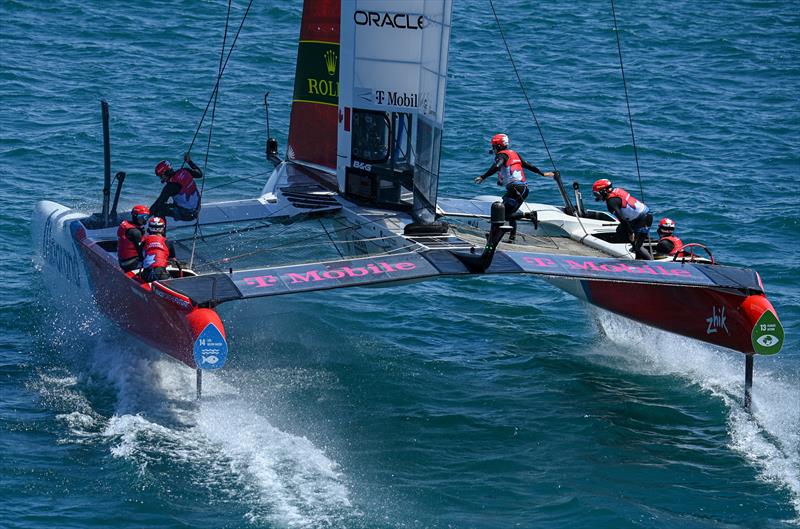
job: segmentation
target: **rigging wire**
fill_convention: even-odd
[[[538,130],[543,144],[554,171],[557,171],[556,165],[550,151],[544,136],[543,131],[537,118],[520,75],[517,68],[503,31],[499,18],[494,7],[493,0],[489,0],[490,5],[499,31],[513,69],[530,111]],[[569,214],[570,208],[585,235],[584,238],[589,235],[579,216],[577,209],[573,207],[562,186],[558,186],[568,208],[565,213]]]
[[[241,31],[251,8],[253,0],[250,0],[238,28],[221,69],[219,73],[211,94],[205,108],[191,142],[188,150],[190,153],[203,122],[212,103],[215,95],[219,87],[221,80],[239,37]]]
[[[344,259],[344,256],[340,250],[338,246],[331,236],[329,232],[322,219],[319,219],[319,223],[320,225],[323,229],[329,240],[333,245],[340,257],[340,258]]]
[[[231,184],[255,178],[260,177],[266,176],[271,174],[271,171],[266,171],[251,175],[233,179],[213,186],[209,186],[209,191],[215,189],[222,187],[228,186]]]
[[[378,222],[391,215],[388,214],[380,218],[346,226],[312,236],[305,235],[301,243],[296,240],[290,240],[280,244],[258,248],[248,252],[203,263],[203,267],[215,268],[219,264],[227,264],[234,261],[261,253],[278,249],[295,248],[305,248],[318,247],[318,244],[309,244],[309,242],[326,236],[331,239],[331,234],[337,234],[344,231],[355,230]],[[346,243],[351,242],[385,240],[389,239],[404,238],[403,235],[393,234],[388,236],[354,240],[350,241],[335,241]],[[295,227],[291,224],[270,238],[277,239],[290,230]],[[413,242],[410,244],[399,248],[404,248],[421,247],[420,243]],[[396,248],[376,255],[388,255],[397,250]]]
[[[203,177],[200,188],[200,201],[202,202],[206,180],[208,159],[212,137],[215,115],[219,92],[218,83],[213,92],[213,104],[210,124],[208,133],[207,144],[203,166]],[[223,63],[227,38],[231,10],[232,0],[228,0],[226,19],[221,50],[220,54],[217,79],[220,79],[222,75]],[[193,266],[197,237],[200,230],[200,225],[199,221],[200,213],[199,207],[196,219],[189,264],[190,269]]]
[[[615,10],[614,0],[611,1],[612,14],[614,23],[614,30],[616,37],[620,67],[625,95],[629,124],[633,147],[636,168],[642,201],[644,202],[645,200],[639,163],[637,147],[635,138],[633,122],[629,100],[629,98],[622,57],[620,38]]]
[[[556,166],[544,136],[543,131],[537,118],[517,68],[506,39],[498,16],[494,8],[493,0],[489,0],[490,5],[498,28],[509,58],[513,69],[530,111],[539,132],[543,144],[554,171],[556,170]]]

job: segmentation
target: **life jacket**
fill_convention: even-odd
[[[147,269],[158,268],[164,268],[168,265],[169,259],[169,248],[167,244],[166,238],[160,235],[150,234],[144,237],[142,241],[143,255],[143,268]]]
[[[673,248],[668,255],[672,256],[676,255],[682,256],[684,255],[682,251],[683,247],[683,243],[677,236],[671,235],[672,236],[660,237],[659,242],[666,240],[671,242],[673,244]]]
[[[632,195],[622,188],[614,188],[608,195],[606,200],[613,198],[620,198],[622,203],[622,208],[619,210],[623,218],[628,221],[632,221],[640,216],[649,212],[649,208],[642,202],[635,199]]]
[[[526,183],[526,178],[520,156],[514,151],[506,148],[505,150],[499,151],[498,154],[504,154],[508,157],[506,163],[499,169],[498,176],[498,183],[505,186],[517,182]]]
[[[118,259],[120,262],[135,258],[139,256],[139,252],[137,247],[127,236],[127,231],[130,229],[136,229],[141,231],[140,227],[126,220],[123,220],[118,227],[117,235],[118,239],[117,248]]]
[[[173,183],[177,183],[181,186],[179,192],[173,196],[173,200],[176,205],[182,208],[190,210],[195,210],[199,203],[200,195],[193,177],[189,171],[183,168],[176,172],[169,178],[168,182]]]

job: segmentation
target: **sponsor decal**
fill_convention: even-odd
[[[537,268],[560,268],[564,267],[568,270],[573,271],[596,272],[606,272],[629,275],[648,276],[660,276],[686,278],[694,277],[690,268],[679,267],[666,267],[661,265],[631,264],[623,261],[605,262],[588,259],[581,260],[561,258],[557,260],[549,257],[540,257],[524,255],[521,260]]]
[[[223,366],[227,357],[228,349],[227,342],[221,333],[213,323],[209,323],[197,337],[194,344],[193,350],[195,362],[200,369],[219,369]]]
[[[338,106],[339,86],[338,76],[339,62],[339,43],[334,43],[311,41],[300,41],[299,46],[293,99],[297,102],[303,102],[318,103]]]
[[[713,306],[711,316],[705,320],[708,324],[707,330],[707,334],[714,334],[721,330],[724,330],[726,334],[731,335],[726,324],[727,318],[725,314],[725,308],[724,306],[718,310],[716,306]]]
[[[757,321],[751,333],[751,339],[755,353],[759,354],[768,355],[775,354],[781,350],[784,339],[784,331],[780,322],[774,313],[770,310],[766,310]]]
[[[424,16],[420,15],[404,13],[393,13],[358,10],[354,12],[353,18],[356,25],[405,30],[421,30],[424,26]]]
[[[332,49],[325,52],[324,57],[327,72],[329,76],[334,76],[336,72],[337,58],[336,52]]]
[[[46,262],[52,266],[63,276],[78,287],[81,287],[81,283],[79,263],[78,259],[75,253],[74,247],[66,248],[57,242],[53,236],[53,217],[57,212],[53,212],[48,216],[43,230],[42,243],[42,257]]]
[[[165,289],[166,287],[161,286],[157,286],[151,290],[158,296],[170,302],[187,309],[192,309],[192,304],[186,300],[172,294]]]
[[[375,100],[377,104],[393,106],[416,108],[418,107],[419,96],[415,93],[409,93],[393,91],[375,90]]]
[[[365,163],[358,161],[354,161],[353,163],[353,167],[357,169],[360,169],[369,172],[373,171],[372,170],[372,164]]]
[[[262,275],[245,277],[241,279],[246,285],[257,288],[267,288],[279,285],[279,280],[290,286],[308,284],[314,284],[327,281],[351,278],[370,278],[388,273],[409,271],[417,269],[417,264],[405,261],[390,264],[384,261],[379,262],[369,262],[359,266],[344,266],[333,268],[322,268],[306,270],[301,272],[285,272],[278,275]]]

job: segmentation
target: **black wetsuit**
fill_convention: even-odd
[[[169,217],[179,220],[194,220],[196,217],[196,212],[182,208],[173,203],[168,203],[169,199],[180,193],[181,189],[181,184],[174,182],[167,182],[164,186],[159,196],[150,208],[152,216]],[[188,162],[188,167],[183,168],[191,174],[193,179],[198,179],[203,178],[203,172],[197,165],[192,162]]]
[[[505,208],[505,220],[513,227],[509,237],[512,242],[515,238],[517,229],[517,222],[515,214],[527,198],[529,191],[526,182],[512,182],[506,186],[506,193],[501,198]],[[480,177],[482,180],[497,173],[508,161],[508,156],[504,153],[496,153],[494,164]],[[541,170],[526,161],[518,154],[522,167],[544,177],[544,173]]]

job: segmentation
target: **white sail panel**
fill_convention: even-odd
[[[343,0],[341,12],[339,118],[337,149],[337,176],[341,192],[350,198],[362,202],[409,211],[418,222],[427,223],[433,221],[438,182],[452,4],[452,0]]]

